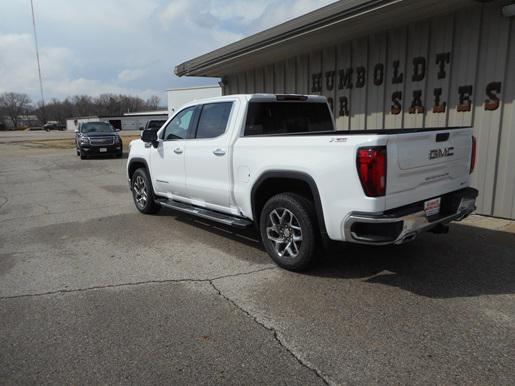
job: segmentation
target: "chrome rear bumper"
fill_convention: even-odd
[[[440,225],[444,225],[454,221],[460,221],[471,214],[476,208],[475,202],[477,195],[477,191],[468,189],[468,192],[472,191],[476,194],[469,194],[461,198],[457,209],[454,213],[439,217],[431,221],[426,215],[424,210],[396,217],[391,215],[378,215],[354,212],[347,216],[343,223],[343,231],[346,241],[357,243],[373,245],[378,245],[401,244],[415,239],[421,232],[428,231]]]

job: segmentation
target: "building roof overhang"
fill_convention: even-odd
[[[341,0],[307,14],[190,60],[176,66],[174,71],[177,76],[197,76],[220,77],[232,73],[241,72],[329,46],[335,41],[343,42],[376,32],[382,31],[415,21],[457,10],[473,4],[476,0]]]

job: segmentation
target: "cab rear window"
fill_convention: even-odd
[[[334,127],[328,105],[324,103],[275,102],[256,102],[249,103],[244,134],[246,136],[303,133],[327,131],[334,131]]]

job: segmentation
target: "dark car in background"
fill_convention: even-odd
[[[62,131],[66,130],[66,125],[60,123],[56,121],[50,121],[52,122],[47,122],[44,126],[43,124],[43,129],[47,131],[56,130]]]
[[[156,130],[156,131],[160,129],[165,122],[166,124],[166,120],[148,120],[146,124],[144,130]]]
[[[77,155],[84,159],[90,156],[101,155],[113,155],[117,157],[122,157],[123,151],[122,141],[121,138],[111,124],[104,122],[82,122],[77,129],[75,139]]]

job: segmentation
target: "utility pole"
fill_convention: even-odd
[[[41,70],[39,54],[38,40],[37,37],[36,24],[34,11],[33,0],[30,0],[31,2],[32,20],[33,24],[34,38],[36,54],[37,63],[39,79],[42,104],[42,112],[43,124],[46,123],[45,101],[44,96],[43,83],[41,74]]]

